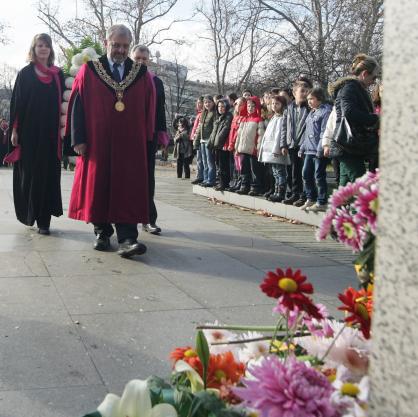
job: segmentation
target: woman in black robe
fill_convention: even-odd
[[[17,219],[25,225],[32,226],[36,221],[40,234],[49,235],[51,215],[58,216],[63,215],[60,183],[61,161],[60,113],[64,80],[61,70],[54,66],[54,54],[51,38],[46,34],[39,34],[34,37],[30,48],[28,60],[29,64],[20,71],[15,82],[11,103],[10,114],[11,146],[20,146],[21,152],[20,160],[14,164],[13,181],[14,202]]]

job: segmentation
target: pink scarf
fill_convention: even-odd
[[[58,143],[57,149],[58,159],[61,160],[62,158],[62,149],[61,130],[60,126],[61,104],[62,94],[61,87],[61,83],[59,77],[60,68],[55,66],[46,67],[39,63],[36,63],[35,66],[36,68],[42,75],[44,82],[50,83],[54,78],[58,91],[58,133],[57,137]]]

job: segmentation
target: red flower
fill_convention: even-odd
[[[270,271],[267,273],[266,277],[260,286],[261,290],[270,297],[279,299],[279,303],[281,304],[289,310],[294,310],[295,306],[304,311],[314,318],[321,319],[323,318],[318,309],[311,299],[304,294],[313,294],[313,287],[311,283],[305,282],[307,278],[302,274],[300,270],[293,271],[290,267],[285,272],[279,268],[277,268],[275,273]]]
[[[344,322],[351,324],[359,324],[363,334],[366,339],[370,339],[370,333],[373,304],[372,295],[372,287],[370,284],[367,290],[363,289],[357,291],[351,287],[345,290],[344,294],[339,294],[338,297],[344,305],[337,309],[347,312],[347,316]]]

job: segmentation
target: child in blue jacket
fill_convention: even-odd
[[[299,153],[300,158],[304,156],[304,161],[302,174],[307,200],[301,209],[309,211],[325,211],[327,207],[327,185],[326,174],[327,158],[323,157],[322,138],[332,109],[330,105],[325,103],[325,92],[320,88],[314,88],[309,93],[307,99],[311,110],[306,119],[306,126],[302,142]]]

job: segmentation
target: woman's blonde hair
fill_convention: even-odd
[[[50,56],[49,54],[47,65],[51,67],[54,63],[55,59],[55,55],[52,44],[52,40],[50,36],[49,35],[45,33],[41,33],[34,36],[29,51],[27,61],[30,62],[35,63],[36,61],[35,47],[37,42],[40,41],[44,42],[50,49]]]
[[[365,70],[370,74],[374,74],[372,73],[376,72],[379,67],[379,65],[376,59],[372,57],[365,54],[359,54],[354,57],[353,63],[352,61],[351,73],[356,76],[361,75],[359,74]]]

